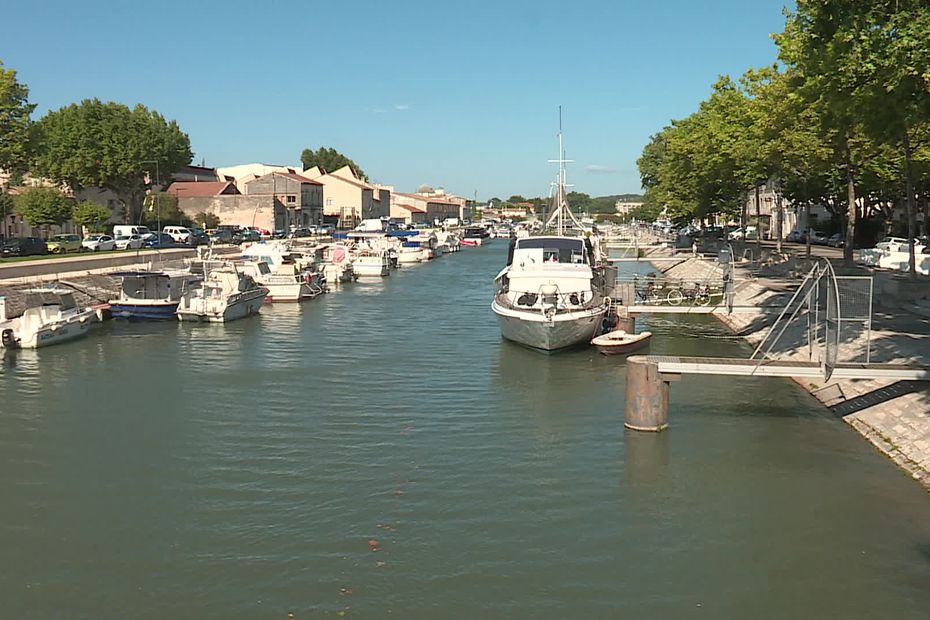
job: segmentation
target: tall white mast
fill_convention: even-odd
[[[573,163],[573,160],[566,160],[563,142],[561,106],[559,106],[559,130],[558,134],[559,144],[559,157],[555,160],[549,160],[550,163],[555,163],[559,164],[559,171],[557,179],[556,204],[556,211],[555,218],[550,217],[546,224],[548,226],[552,224],[552,220],[556,219],[557,233],[560,236],[564,234],[565,220],[566,210],[569,218],[576,226],[580,227],[580,224],[570,212],[567,202],[566,188],[568,188],[565,163]]]

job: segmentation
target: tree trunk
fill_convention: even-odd
[[[930,195],[924,190],[923,200],[924,198],[924,224],[922,234],[925,236],[930,235]]]
[[[850,137],[849,130],[847,130],[844,136],[844,142],[843,146],[846,169],[847,193],[847,222],[845,234],[844,249],[843,254],[844,262],[850,266],[853,262],[853,251],[857,214],[856,199],[855,178],[849,141]]]
[[[745,192],[742,192],[741,195],[742,196],[739,226],[745,233],[747,214],[747,207],[748,197]]]
[[[760,195],[758,183],[757,182],[755,189],[755,206],[757,238],[756,240],[757,252],[757,259],[761,258],[761,241],[762,237],[761,222],[761,218]],[[747,237],[747,231],[744,227],[744,241]]]
[[[905,125],[905,130],[903,134],[905,185],[906,196],[905,199],[907,219],[909,247],[908,254],[908,267],[909,275],[912,279],[916,277],[915,241],[916,233],[916,211],[912,167],[912,154],[908,128]]]
[[[811,206],[809,202],[804,205],[805,217],[805,244],[806,248],[805,257],[806,259],[810,259],[811,255],[811,242],[810,233],[811,229],[810,224],[810,214]]]
[[[780,189],[780,183],[779,181],[776,191],[775,201],[776,213],[776,249],[779,254],[781,254],[783,250],[783,218],[782,197]]]

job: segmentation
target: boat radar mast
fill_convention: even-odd
[[[563,142],[561,106],[559,106],[559,130],[558,134],[559,144],[559,158],[555,160],[549,160],[549,163],[558,163],[559,171],[555,186],[556,190],[554,198],[555,208],[549,215],[545,223],[545,229],[554,228],[559,236],[565,235],[565,228],[572,228],[582,231],[583,226],[571,211],[567,202],[566,188],[568,188],[565,163],[573,163],[573,160],[566,160]]]

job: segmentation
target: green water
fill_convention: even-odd
[[[622,360],[583,350],[548,356],[502,342],[489,306],[491,280],[505,260],[501,241],[395,272],[382,282],[358,283],[300,306],[264,307],[261,316],[223,326],[108,323],[81,342],[3,357],[0,375],[0,617],[7,618],[365,618],[930,618],[930,496],[792,383],[782,380],[687,377],[672,386],[671,431],[658,435],[630,433],[622,426],[625,376]],[[748,352],[711,319],[652,319],[653,353],[744,355]]]

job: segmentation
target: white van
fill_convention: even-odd
[[[181,226],[166,226],[162,229],[164,233],[169,235],[176,241],[182,243],[188,243],[191,237],[191,232],[188,228]]]
[[[136,235],[145,236],[151,233],[147,226],[137,225],[115,225],[113,229],[113,236],[115,237]]]

